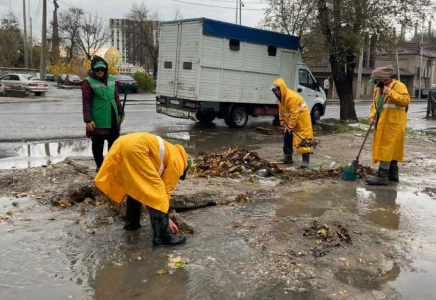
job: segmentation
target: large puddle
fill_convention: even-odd
[[[170,142],[180,144],[185,147],[190,154],[196,154],[201,151],[218,151],[218,150],[236,146],[253,150],[257,148],[259,144],[264,144],[273,141],[277,141],[277,136],[269,136],[248,131],[226,128],[205,128],[201,130],[165,133],[167,132],[157,132],[158,135]],[[54,164],[64,160],[67,156],[85,156],[92,157],[91,139],[78,139],[76,140],[68,140],[39,143],[29,143],[19,146],[15,151],[16,156],[10,157],[0,159],[0,169],[8,169],[15,168],[20,169],[25,168],[36,167],[44,165]],[[104,154],[106,154],[107,145],[105,141]]]
[[[276,282],[269,282],[259,266],[259,253],[237,234],[231,225],[234,220],[242,218],[263,218],[277,216],[318,216],[330,209],[354,212],[365,220],[374,224],[381,230],[396,230],[412,243],[413,268],[407,268],[396,264],[382,277],[373,278],[369,273],[352,267],[339,270],[334,275],[338,280],[365,290],[377,290],[386,284],[391,284],[403,299],[431,299],[436,293],[436,286],[432,283],[436,275],[436,233],[433,228],[436,215],[436,200],[424,194],[408,189],[396,191],[395,187],[381,188],[350,187],[346,184],[338,184],[336,188],[314,192],[307,190],[292,194],[292,205],[288,204],[291,200],[283,198],[274,203],[267,201],[257,201],[234,207],[230,206],[212,207],[186,212],[185,217],[196,225],[197,231],[183,247],[168,249],[152,249],[151,244],[151,231],[149,221],[144,217],[142,221],[143,227],[137,232],[123,232],[122,222],[107,209],[91,206],[84,203],[62,210],[24,198],[0,197],[0,216],[4,216],[9,211],[13,211],[12,223],[0,222],[0,277],[0,293],[4,299],[228,299],[318,299],[315,289],[303,294],[284,294],[283,288],[276,287]],[[159,275],[158,271],[167,265],[168,255],[181,255],[192,260],[190,265],[171,274]]]

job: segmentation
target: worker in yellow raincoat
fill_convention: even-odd
[[[313,139],[313,132],[310,113],[304,99],[299,94],[288,88],[282,78],[278,78],[273,83],[271,89],[278,99],[279,112],[280,126],[285,126],[284,144],[283,148],[284,156],[283,162],[286,164],[292,164],[293,145],[296,146],[297,153],[302,154],[302,163],[300,168],[307,168],[309,165],[310,151],[311,151],[310,147],[298,147],[299,141],[291,134],[294,132],[304,139]]]
[[[374,70],[371,75],[370,83],[375,83],[376,87],[373,94],[373,101],[370,110],[369,120],[375,127],[373,142],[373,146],[372,159],[373,163],[379,162],[379,168],[376,176],[365,181],[370,185],[388,185],[390,181],[399,181],[398,167],[398,163],[403,161],[404,146],[406,123],[407,119],[406,108],[410,103],[410,97],[406,85],[393,78],[397,78],[393,75],[393,66],[390,65],[385,67],[381,67]]]
[[[168,246],[181,244],[186,241],[186,236],[175,236],[171,234],[178,231],[177,227],[168,217],[170,198],[179,179],[184,180],[187,172],[191,166],[192,161],[182,146],[172,144],[155,135],[148,133],[131,133],[117,139],[107,154],[101,167],[94,181],[96,186],[113,201],[120,203],[127,196],[126,217],[125,230],[135,230],[141,227],[140,222],[142,204],[147,205],[153,230],[153,246]]]

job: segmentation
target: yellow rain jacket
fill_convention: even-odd
[[[410,96],[406,86],[399,81],[394,80],[389,84],[390,91],[386,97],[384,102],[383,109],[380,115],[377,125],[374,132],[373,143],[372,162],[376,163],[379,161],[384,161],[389,162],[393,160],[403,162],[404,142],[407,117],[405,109],[410,103]],[[375,88],[373,96],[373,102],[370,109],[370,113],[369,117],[376,119],[376,103],[380,90],[379,88]]]
[[[178,145],[172,145],[161,138],[152,134],[146,133],[132,133],[121,137],[116,140],[107,154],[101,167],[94,181],[95,185],[112,200],[119,204],[127,194],[145,205],[166,213],[168,213],[170,197],[179,179],[183,174],[187,166],[188,155],[182,146]]]
[[[299,94],[288,88],[282,78],[278,78],[273,83],[273,85],[277,85],[280,89],[281,95],[281,100],[279,103],[279,117],[280,121],[284,120],[289,128],[303,138],[309,139],[313,139],[313,132],[310,113],[304,99]],[[299,142],[294,136],[293,141],[293,145],[296,146],[297,153],[301,154],[310,152],[310,147],[298,147]]]

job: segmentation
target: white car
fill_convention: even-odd
[[[48,91],[48,84],[44,81],[39,80],[35,80],[31,77],[35,77],[33,75],[25,74],[5,74],[0,79],[0,83],[3,83],[4,88],[12,86],[20,86],[32,93],[33,93],[37,96],[43,95],[44,93]]]

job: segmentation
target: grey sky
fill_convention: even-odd
[[[236,0],[144,0],[144,2],[151,12],[157,12],[161,20],[173,20],[177,10],[179,10],[183,18],[189,18],[204,17],[234,23],[235,21],[235,14]],[[104,19],[115,18],[124,18],[134,3],[141,3],[142,1],[132,0],[57,0],[61,10],[67,10],[69,6],[74,6],[83,8],[85,12],[94,15],[97,13],[99,17]],[[245,6],[242,10],[242,25],[256,27],[263,17],[266,0],[246,0],[244,4]],[[26,4],[28,13],[27,19],[29,19],[29,3],[30,5],[30,15],[33,19],[33,32],[36,39],[40,40],[41,36],[42,16],[42,0],[26,0]],[[14,12],[22,25],[23,15],[22,0],[0,0],[0,15],[3,16],[10,10]],[[47,10],[48,20],[51,20],[54,8],[53,0],[47,0]],[[193,5],[185,2],[201,4],[210,6]],[[228,9],[219,8],[214,6],[228,7]],[[38,6],[40,7],[38,14]]]

